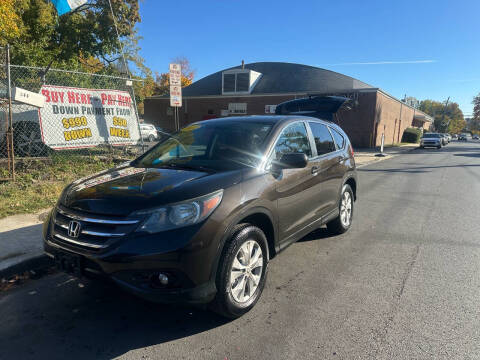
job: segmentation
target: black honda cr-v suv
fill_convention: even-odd
[[[65,189],[44,225],[45,252],[54,258],[58,266],[65,271],[79,275],[104,275],[135,294],[154,301],[170,302],[209,303],[214,310],[228,317],[237,317],[251,309],[259,298],[265,285],[268,261],[282,249],[324,224],[334,233],[342,233],[350,229],[357,189],[357,179],[352,147],[346,134],[335,124],[310,117],[277,115],[264,116],[234,117],[204,121],[189,125],[158,144],[136,160],[70,184]]]

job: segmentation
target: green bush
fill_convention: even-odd
[[[422,129],[416,128],[406,128],[404,132],[402,138],[402,142],[411,143],[418,143],[422,134]]]

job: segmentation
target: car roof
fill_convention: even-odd
[[[276,125],[280,125],[295,121],[313,121],[324,122],[329,124],[336,125],[326,120],[313,117],[296,115],[250,115],[248,116],[236,116],[220,118],[215,118],[206,120],[202,120],[201,123],[208,122],[208,123],[235,122],[249,122],[262,123]]]

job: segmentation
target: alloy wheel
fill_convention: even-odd
[[[348,227],[349,226],[351,222],[352,212],[352,198],[350,192],[346,191],[343,194],[341,203],[340,212],[340,219],[344,227]]]
[[[259,285],[261,279],[263,267],[263,254],[260,246],[255,240],[247,240],[240,248],[234,258],[230,275],[230,286],[231,294],[235,301],[242,303],[246,302],[251,299]]]

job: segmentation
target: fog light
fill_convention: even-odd
[[[165,286],[169,283],[169,279],[167,275],[162,273],[161,272],[158,276],[158,280],[160,284]]]

